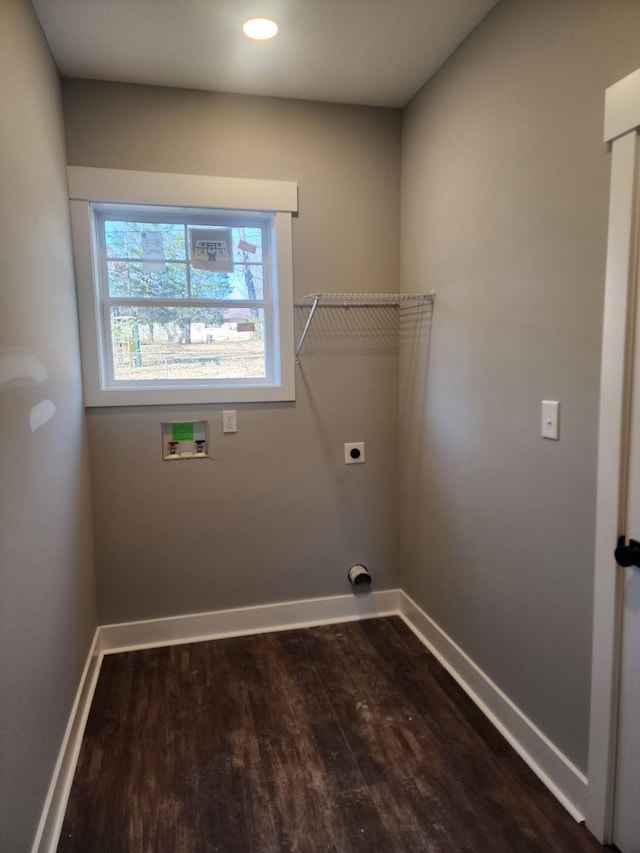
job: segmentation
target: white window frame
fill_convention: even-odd
[[[291,401],[295,399],[295,375],[293,309],[292,214],[297,211],[297,184],[293,182],[157,173],[70,166],[68,172],[70,205],[78,299],[84,396],[86,407],[110,406]],[[139,386],[131,383],[106,383],[104,330],[100,286],[100,242],[96,233],[95,210],[110,204],[119,205],[171,207],[192,210],[266,213],[272,217],[271,242],[271,297],[269,309],[272,313],[274,340],[270,354],[272,379],[239,384],[227,379],[206,385]]]

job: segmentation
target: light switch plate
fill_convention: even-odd
[[[557,401],[542,400],[542,428],[541,433],[543,438],[555,440],[559,440],[559,417],[560,403]]]

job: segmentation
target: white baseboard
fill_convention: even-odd
[[[102,626],[98,628],[78,690],[31,853],[55,853],[82,739],[103,655],[125,651],[358,620],[398,614],[423,643],[431,651],[549,789],[577,821],[583,821],[586,805],[587,779],[425,612],[401,590],[395,589],[358,595],[347,595],[321,598]]]
[[[574,818],[578,822],[584,821],[587,799],[587,779],[533,723],[444,631],[410,598],[402,591],[401,596],[400,615],[416,635],[435,656],[535,773]]]
[[[94,636],[78,687],[57,760],[34,841],[30,853],[55,853],[57,847],[85,728],[99,673],[103,655],[98,650],[98,641],[100,629],[98,628]]]
[[[395,589],[363,594],[354,594],[303,600],[135,622],[108,625],[100,627],[99,648],[104,654],[236,636],[270,632],[398,614],[401,591]]]

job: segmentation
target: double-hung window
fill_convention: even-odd
[[[85,402],[88,406],[289,400],[294,399],[291,256],[291,215],[297,201],[295,186],[289,183],[69,168],[70,190],[80,316]]]

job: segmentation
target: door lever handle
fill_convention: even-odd
[[[640,542],[630,538],[628,545],[625,544],[625,536],[620,536],[614,553],[614,557],[618,565],[622,567],[629,567],[634,566],[640,568]]]

